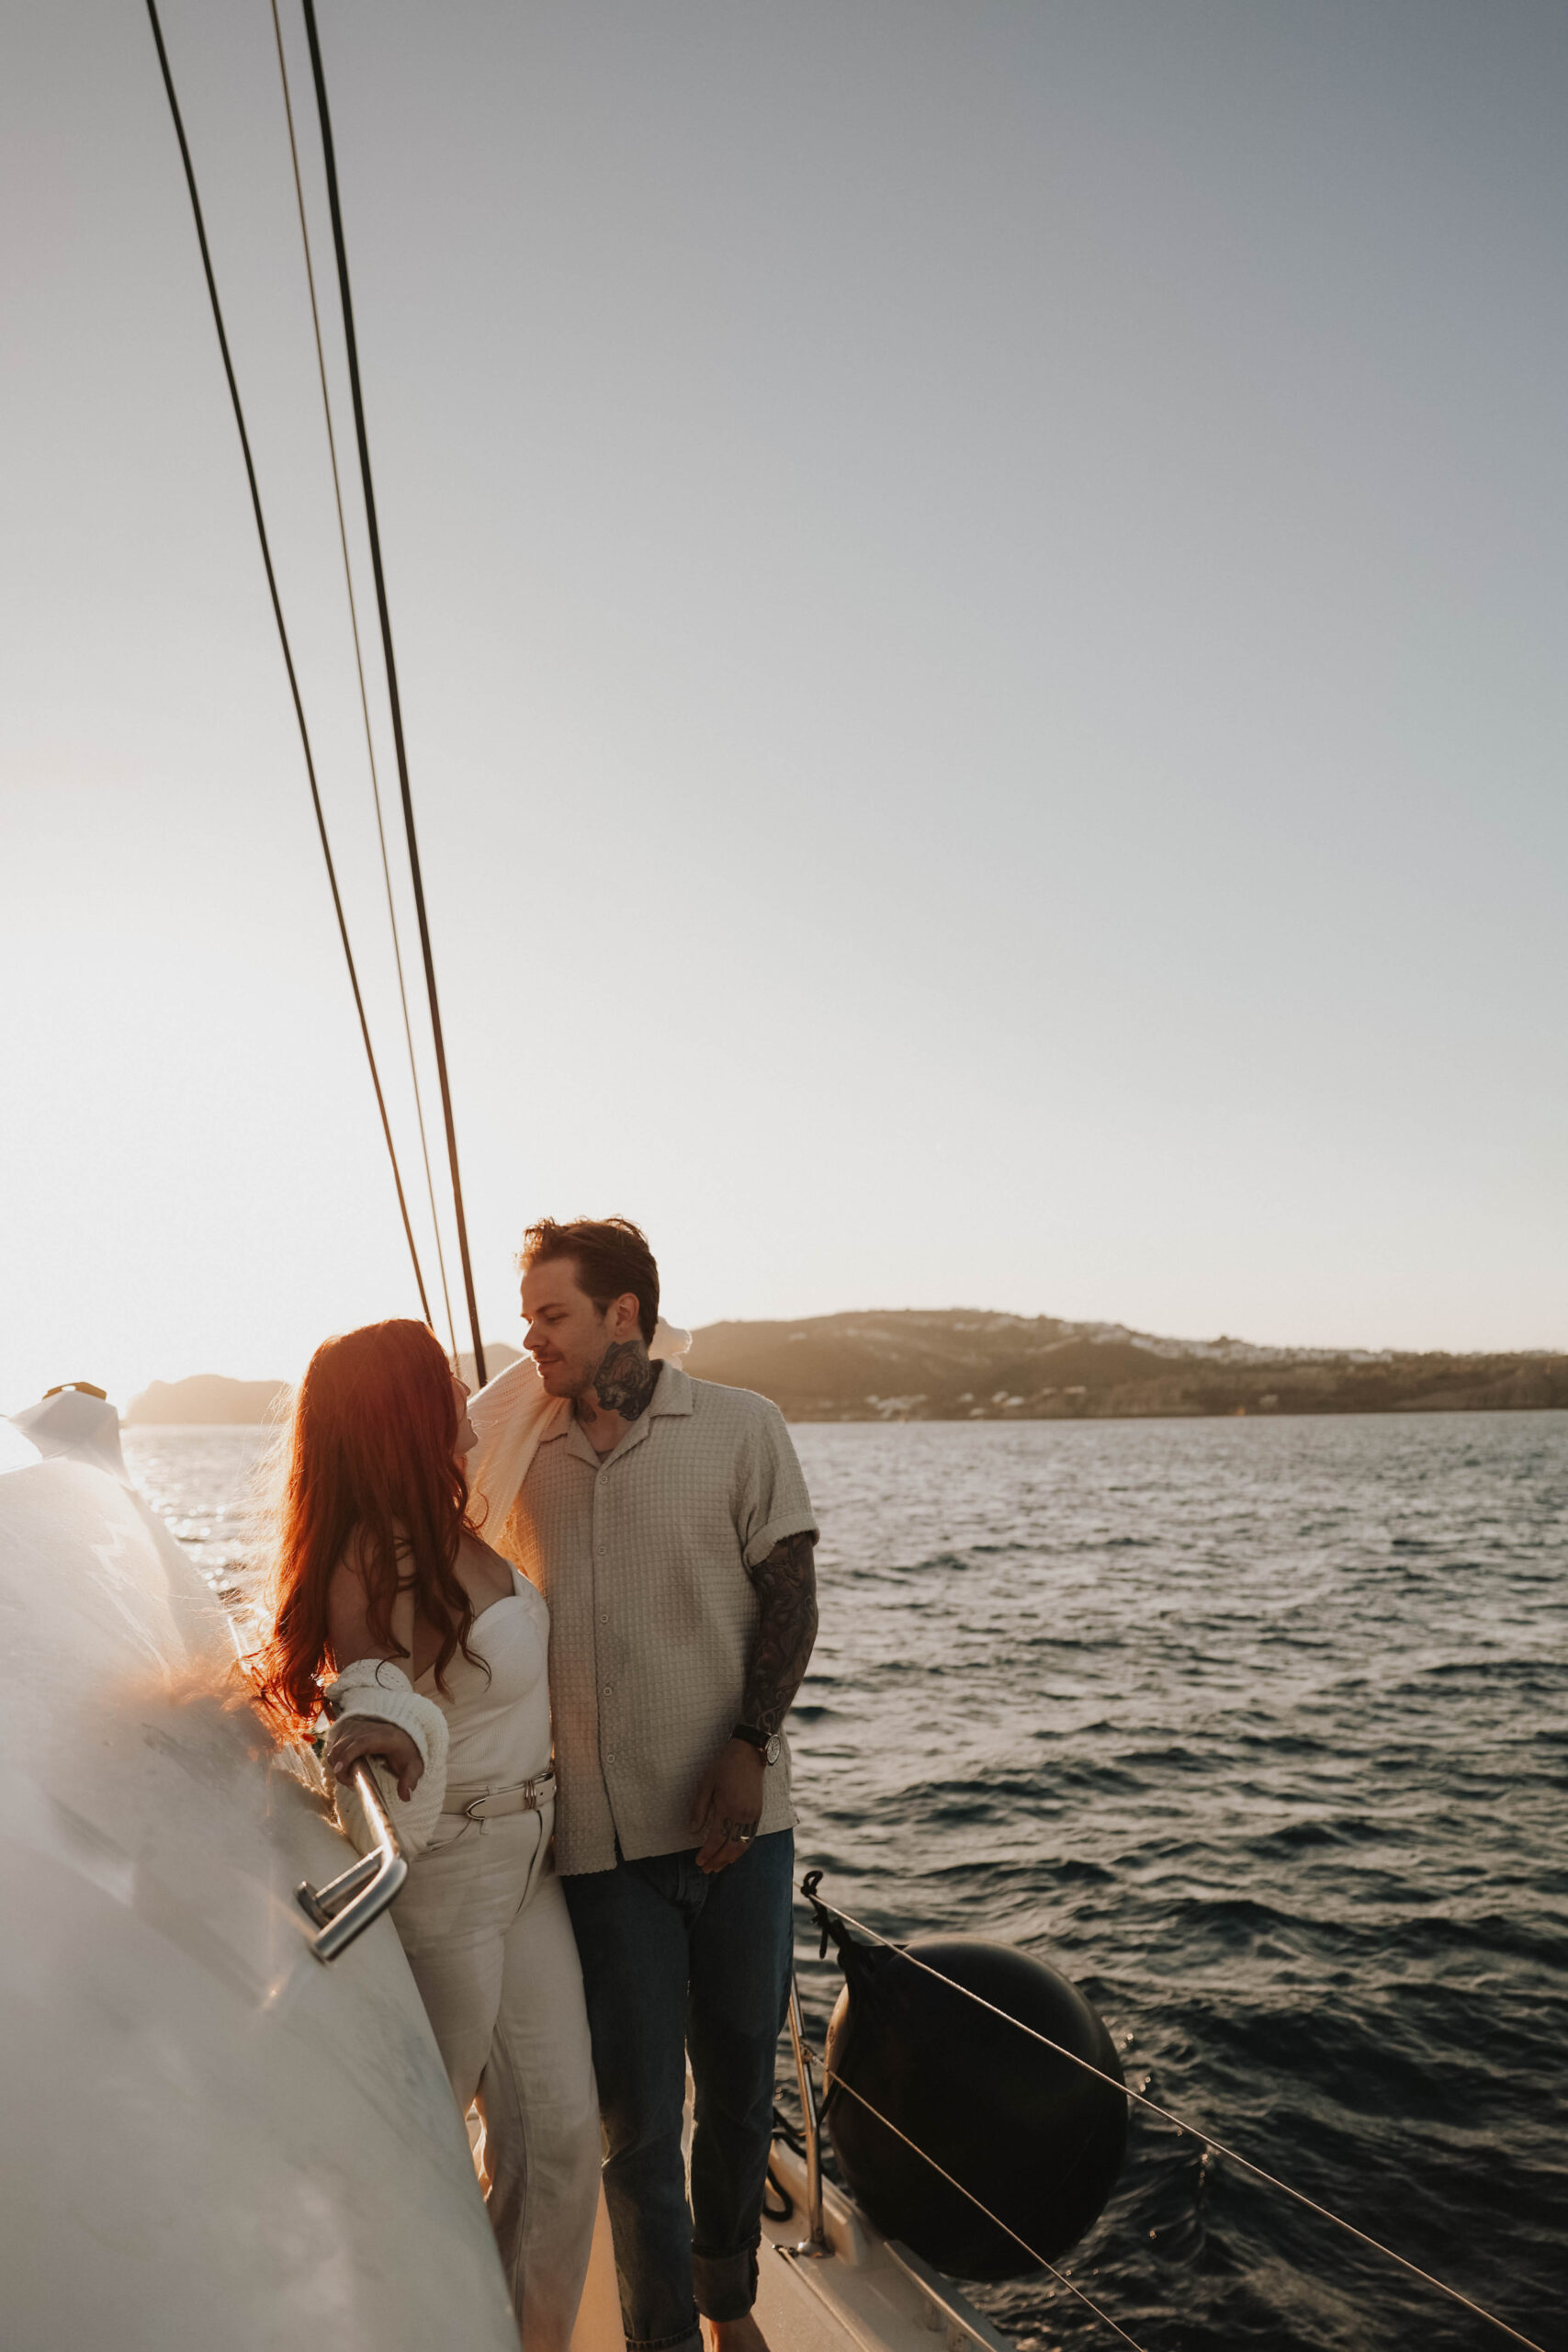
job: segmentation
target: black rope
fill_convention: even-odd
[[[423,1107],[423,1095],[412,1031],[398,920],[391,882],[354,585],[344,511],[332,407],[321,334],[312,255],[277,0],[270,0],[311,314],[363,721],[389,918],[422,1158],[454,1371],[457,1368],[458,1354]]]
[[[329,198],[361,473],[412,878],[418,918],[435,1056],[440,1081],[456,1219],[478,1382],[484,1384],[486,1374],[463,1204],[457,1144],[435,978],[419,858],[389,609],[376,510],[330,113],[313,0],[301,0],[312,66]]]
[[[823,1870],[818,1869],[807,1872],[803,1879],[800,1892],[813,1911],[819,1932],[818,1960],[825,1960],[829,1939],[833,1940],[842,1965],[847,1952],[855,1948],[852,1933],[842,1924],[840,1915],[820,1898],[818,1892],[824,1874]]]
[[[314,812],[351,987],[394,1181],[400,1210],[425,1321],[431,1321],[430,1311],[347,930],[319,791],[310,742],[280,600],[241,399],[226,334],[193,165],[154,0],[145,0],[184,167],[215,326],[240,438],[269,593],[300,736]]]

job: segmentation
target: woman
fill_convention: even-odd
[[[317,1721],[324,1682],[367,1660],[391,1684],[434,1702],[447,1722],[446,1786],[434,1828],[391,1911],[462,2113],[477,2098],[486,2127],[481,2178],[525,2352],[567,2352],[587,2266],[599,2187],[600,2132],[580,1969],[564,1896],[553,1868],[547,1603],[478,1535],[470,1521],[464,1458],[476,1442],[462,1386],[426,1326],[395,1319],[326,1340],[311,1359],[295,1402],[275,1541],[272,1634],[258,1660],[261,1693],[273,1716],[298,1732]],[[339,1719],[327,1739],[326,1765],[339,1782],[366,1756],[384,1761],[408,1799],[425,1769],[410,1732],[360,1712]]]

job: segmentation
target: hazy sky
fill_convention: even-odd
[[[511,1253],[529,1216],[623,1210],[647,1223],[681,1320],[956,1303],[1115,1318],[1160,1331],[1371,1345],[1568,1345],[1568,1052],[1563,982],[1568,644],[1568,13],[1558,0],[624,1],[321,0],[408,731],[487,1335],[516,1337]],[[414,1302],[332,919],[179,166],[143,10],[130,0],[12,0],[0,94],[6,401],[0,593],[5,1261],[0,1405],[62,1378],[293,1374],[321,1335]],[[164,12],[399,1131],[412,1135],[267,0],[166,0]],[[285,7],[322,271],[329,256],[299,17]]]

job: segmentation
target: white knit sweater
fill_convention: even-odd
[[[424,1770],[409,1802],[399,1797],[395,1777],[377,1759],[369,1766],[405,1854],[412,1858],[423,1851],[440,1817],[446,1792],[449,1724],[440,1706],[414,1690],[404,1670],[393,1660],[363,1659],[347,1666],[324,1692],[338,1716],[359,1715],[393,1724],[410,1735],[423,1758]],[[338,1824],[360,1854],[367,1853],[374,1842],[355,1787],[338,1783],[334,1798]]]
[[[554,1434],[571,1410],[569,1400],[548,1396],[532,1360],[525,1356],[505,1369],[469,1399],[468,1411],[479,1442],[465,1462],[472,1502],[482,1507],[482,1531],[490,1544],[499,1546],[504,1527],[541,1441]],[[677,1360],[691,1348],[691,1334],[660,1317],[649,1352],[652,1360]]]

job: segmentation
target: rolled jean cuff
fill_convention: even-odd
[[[690,2331],[679,2335],[648,2338],[626,2338],[627,2352],[702,2352],[701,2326],[694,2324]]]
[[[736,2320],[749,2313],[755,2303],[758,2281],[758,2256],[755,2245],[726,2256],[711,2256],[693,2252],[693,2284],[698,2309],[702,2315],[715,2322]]]

